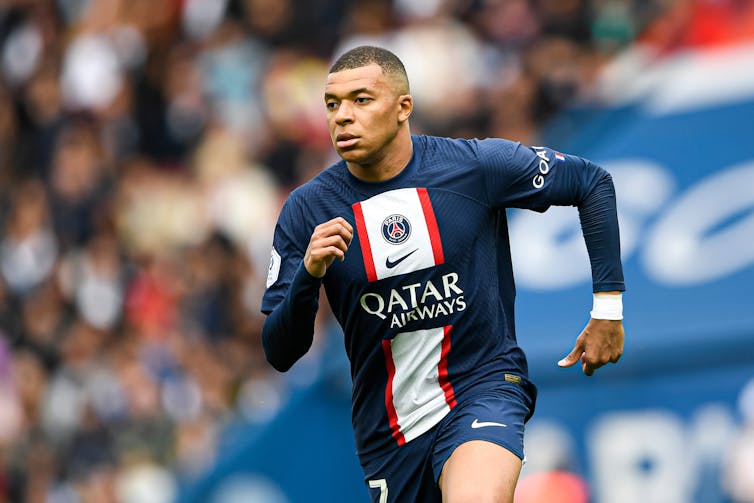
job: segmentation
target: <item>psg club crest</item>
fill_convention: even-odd
[[[399,214],[393,214],[385,219],[382,224],[382,236],[388,243],[397,245],[406,241],[409,237],[411,233],[411,226],[407,218]]]

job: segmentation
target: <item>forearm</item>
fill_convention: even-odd
[[[267,361],[278,371],[285,372],[310,349],[313,341],[314,323],[318,306],[319,287],[322,279],[312,277],[302,265],[295,274],[285,299],[269,314],[264,324],[262,334],[262,343]]]
[[[625,290],[623,274],[620,256],[620,240],[614,186],[610,174],[606,173],[578,206],[582,230],[589,256],[591,266],[593,287],[593,292],[621,291]]]

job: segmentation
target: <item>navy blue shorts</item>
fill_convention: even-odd
[[[366,482],[372,503],[442,502],[441,494],[437,483],[445,463],[456,448],[466,442],[473,440],[485,440],[502,446],[523,460],[524,454],[523,445],[524,425],[533,412],[536,392],[528,393],[519,384],[504,384],[498,389],[486,391],[460,402],[432,429],[402,446],[393,449],[386,453],[361,460]]]

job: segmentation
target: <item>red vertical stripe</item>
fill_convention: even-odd
[[[444,263],[444,255],[438,226],[433,208],[426,188],[417,188],[417,191],[422,209],[424,214],[436,266]]]
[[[439,383],[444,392],[446,402],[452,410],[455,406],[457,402],[456,402],[454,390],[449,379],[447,358],[451,348],[451,341],[450,334],[452,327],[452,325],[444,327],[444,332],[443,336],[440,360],[438,366]]]
[[[400,430],[400,426],[398,422],[397,412],[394,405],[393,398],[393,382],[395,375],[395,366],[392,355],[391,340],[382,340],[382,343],[388,375],[388,379],[385,394],[385,403],[389,420],[389,424],[392,431],[392,435],[396,440],[399,445],[404,445],[406,442],[404,435]]]
[[[368,281],[371,282],[378,280],[375,267],[367,230],[360,201],[352,205],[357,229],[357,233],[359,240]]]

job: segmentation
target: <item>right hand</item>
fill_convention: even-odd
[[[343,217],[337,217],[315,227],[304,257],[304,266],[313,277],[322,278],[328,268],[336,258],[342,261],[353,237],[353,228]]]

